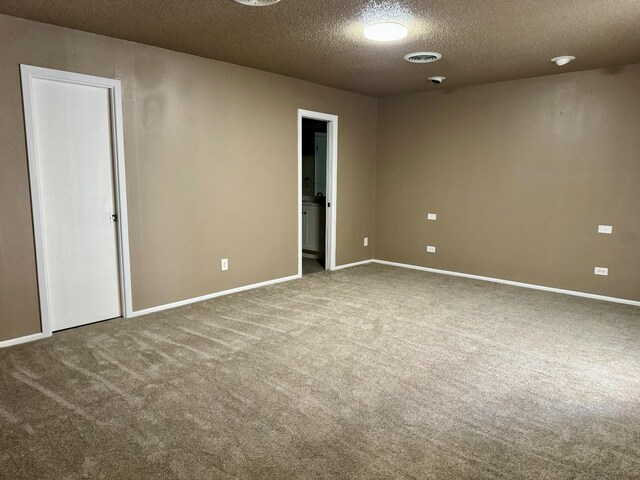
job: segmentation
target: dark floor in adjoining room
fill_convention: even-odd
[[[0,477],[13,479],[114,478],[372,479],[377,478],[500,479],[640,479],[640,308],[379,265],[369,265],[311,275],[305,278],[129,320],[116,320],[63,332],[45,340],[0,350]]]
[[[303,275],[306,275],[319,272],[325,271],[324,260],[302,257],[302,271]]]

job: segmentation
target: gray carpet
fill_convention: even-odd
[[[383,478],[450,479],[570,479],[640,478],[640,308],[613,304],[371,264],[331,273],[318,273],[298,280],[131,320],[116,320],[56,334],[52,339],[0,350],[0,477],[13,479],[162,478],[379,479]]]

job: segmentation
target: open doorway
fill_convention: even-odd
[[[299,275],[305,275],[335,268],[335,193],[337,154],[337,116],[300,110],[298,121],[299,145]]]

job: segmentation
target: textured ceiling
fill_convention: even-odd
[[[226,0],[0,0],[0,13],[16,16],[170,49],[286,75],[368,95],[381,96],[440,88],[427,82],[428,75],[446,75],[448,87],[512,79],[640,62],[640,0],[404,0],[400,1],[342,0],[284,0],[270,7],[248,7]],[[361,23],[379,11],[408,16],[409,37],[386,45],[364,40]],[[406,53],[425,50],[443,53],[444,59],[428,65],[412,65],[402,59]],[[576,55],[577,60],[561,69],[548,60],[562,54]]]

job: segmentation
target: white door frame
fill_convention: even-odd
[[[131,317],[132,311],[131,278],[128,233],[128,215],[127,211],[122,109],[121,84],[118,80],[56,70],[20,64],[25,122],[33,220],[42,333],[46,337],[52,335],[52,328],[50,314],[50,302],[47,275],[42,202],[38,169],[38,162],[32,80],[40,79],[109,89],[112,115],[112,145],[115,179],[116,206],[120,271],[121,302],[123,317]]]
[[[338,142],[338,116],[309,110],[298,109],[298,276],[302,276],[302,223],[301,219],[302,213],[302,118],[324,121],[327,121],[327,180],[326,197],[327,201],[326,214],[325,249],[325,269],[334,270],[336,266],[336,246],[337,190]]]

